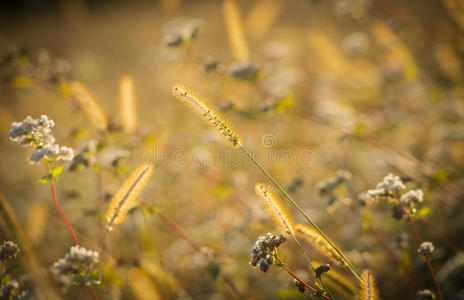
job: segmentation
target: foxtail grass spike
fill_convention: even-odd
[[[240,12],[238,5],[236,0],[223,0],[223,14],[230,45],[234,58],[239,61],[245,61],[249,59],[249,53],[244,31],[243,21]]]
[[[84,85],[77,81],[73,81],[70,85],[71,96],[73,97],[79,106],[84,112],[95,127],[100,130],[106,130],[108,125],[107,119],[103,111],[98,103],[90,92],[86,89]]]
[[[120,111],[121,123],[122,127],[126,133],[131,134],[135,132],[137,128],[138,121],[137,110],[137,106],[135,92],[134,83],[132,77],[128,76],[123,76],[120,82]]]
[[[372,271],[368,270],[364,270],[362,273],[362,279],[360,282],[360,288],[361,288],[360,292],[361,300],[377,300],[378,298],[378,293],[376,285],[376,281]]]
[[[344,267],[349,268],[345,261],[338,253],[332,245],[325,240],[317,231],[310,227],[303,224],[296,224],[295,229],[298,235],[299,235],[304,239],[313,245],[316,246],[319,251],[325,256]]]
[[[218,112],[201,96],[193,92],[181,84],[178,84],[172,87],[172,94],[202,116],[205,121],[222,135],[230,142],[235,146],[241,143],[241,140],[235,130],[225,119],[222,115]]]
[[[112,230],[113,226],[122,223],[126,214],[132,206],[152,175],[154,167],[148,163],[141,166],[132,172],[129,178],[125,181],[123,185],[114,196],[105,217],[108,223],[107,230]]]
[[[287,211],[283,206],[279,198],[264,184],[259,183],[255,185],[255,191],[266,208],[268,212],[272,217],[278,226],[284,233],[289,234],[295,236],[295,231],[293,221]]]

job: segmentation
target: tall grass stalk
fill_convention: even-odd
[[[239,141],[238,144],[241,149],[242,149],[251,160],[261,171],[278,189],[287,199],[305,218],[311,225],[330,245],[334,249],[347,265],[350,270],[353,274],[359,280],[361,280],[361,275],[358,270],[354,267],[342,253],[330,240],[319,228],[312,220],[303,210],[284,189],[280,185],[261,165],[246,149]]]
[[[265,184],[259,183],[255,185],[255,191],[258,196],[265,207],[283,233],[291,235],[297,245],[299,250],[305,258],[306,262],[310,267],[318,278],[316,270],[311,260],[304,249],[301,245],[296,236],[296,231],[294,226],[294,222],[287,210],[285,209],[280,200]],[[325,284],[321,276],[319,276],[319,280],[322,286],[331,298],[329,299],[335,299]]]
[[[361,281],[361,274],[346,258],[341,252],[319,228],[303,210],[292,198],[278,183],[245,148],[233,127],[228,124],[223,116],[218,112],[201,96],[191,91],[182,85],[177,84],[172,87],[172,94],[202,116],[205,121],[222,135],[234,146],[239,146],[251,160],[263,173],[304,217],[319,234],[329,243],[345,262],[350,270],[357,279]]]

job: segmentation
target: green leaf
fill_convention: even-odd
[[[62,165],[58,166],[54,168],[53,169],[51,173],[51,175],[53,178],[57,178],[62,172],[64,168],[64,167],[65,166]]]
[[[48,174],[44,176],[39,179],[39,182],[45,183],[49,181],[52,177],[51,174]]]
[[[159,209],[159,207],[155,205],[145,205],[143,208],[143,210],[146,215],[153,216]]]
[[[14,272],[20,268],[20,264],[15,264],[11,266],[6,270],[5,271],[2,275],[0,279],[0,281],[4,282],[2,281],[10,274]]]
[[[426,206],[424,207],[423,207],[418,211],[416,215],[417,215],[418,218],[420,218],[424,217],[428,215],[432,212],[432,209],[430,207]]]
[[[281,99],[280,100],[275,106],[276,111],[281,112],[283,112],[292,106],[294,101],[293,100],[290,96],[288,96]]]

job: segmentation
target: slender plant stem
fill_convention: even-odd
[[[73,239],[76,246],[80,246],[76,235],[69,221],[60,204],[57,197],[56,193],[56,189],[55,185],[54,180],[53,178],[50,178],[49,183],[50,181],[52,195],[54,202],[55,205],[61,217],[65,223],[67,228]],[[51,174],[51,168],[49,164],[46,160],[44,160],[48,172]]]
[[[61,217],[65,223],[67,228],[71,235],[73,239],[76,246],[80,245],[78,241],[77,237],[67,217],[59,202],[57,197],[55,184],[53,178],[50,178],[49,183],[50,181],[52,195],[54,202],[55,205]],[[98,300],[95,292],[92,286],[90,285],[89,284],[88,288],[91,295],[94,300]],[[47,170],[51,175],[51,168],[49,164],[46,160],[44,160]]]
[[[329,239],[319,228],[309,217],[295,201],[291,197],[277,182],[260,164],[245,148],[241,143],[237,143],[240,147],[247,155],[252,161],[266,176],[279,190],[290,202],[305,218],[316,231],[324,238],[345,262],[355,277],[359,280],[361,280],[361,275],[359,271],[349,262],[341,252]]]
[[[302,284],[309,290],[314,293],[317,293],[317,291],[316,289],[312,287],[307,284],[294,273],[286,266],[284,265],[282,268],[295,279]],[[330,299],[327,295],[322,295],[323,298],[327,300],[331,300]]]
[[[326,291],[329,296],[330,299],[335,299],[334,297],[327,286],[326,285],[322,278],[322,273],[318,278],[317,274],[316,270],[311,260],[302,246],[298,240],[295,235],[292,235],[300,251],[303,255],[306,261],[309,265],[313,271],[315,275],[319,280],[322,286]]]
[[[408,214],[409,219],[416,237],[416,239],[419,245],[422,244],[423,241],[419,231],[418,230],[414,218],[410,212],[404,207],[402,207],[403,211]],[[427,266],[428,268],[433,280],[439,296],[440,300],[444,300],[443,294],[442,293],[441,288],[436,277],[435,271],[434,271],[429,259],[426,260]]]

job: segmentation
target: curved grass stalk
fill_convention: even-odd
[[[220,113],[219,113],[202,97],[196,94],[180,84],[176,84],[172,89],[172,94],[177,98],[188,105],[195,111],[201,114],[205,121],[206,121],[226,138],[230,142],[235,146],[238,145],[252,161],[263,173],[304,217],[317,232],[323,237],[345,262],[352,273],[359,280],[361,280],[361,274],[346,258],[341,252],[318,227],[292,198],[246,149],[243,145],[238,135],[233,127],[227,123]]]
[[[361,275],[357,269],[352,265],[342,253],[330,240],[319,228],[312,220],[303,210],[293,199],[278,183],[261,165],[246,149],[239,141],[238,143],[239,146],[251,160],[263,173],[278,189],[290,202],[305,218],[310,224],[329,244],[338,254],[343,260],[347,265],[350,270],[357,279],[361,281]]]
[[[304,249],[301,245],[296,237],[296,233],[293,220],[287,210],[285,209],[280,200],[265,184],[259,183],[255,185],[255,191],[258,196],[270,215],[271,215],[278,227],[280,227],[281,231],[288,235],[292,236],[300,251],[304,257],[307,263],[315,274],[317,279],[317,273],[315,268],[311,260]],[[318,278],[322,286],[326,291],[330,298],[331,299],[335,299],[326,285],[325,286],[322,276]]]

